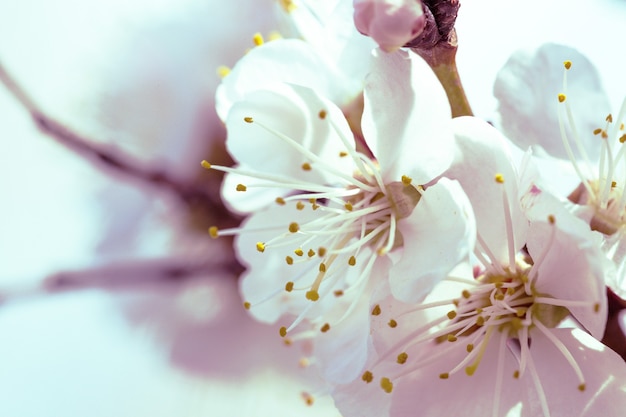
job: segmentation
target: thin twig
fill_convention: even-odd
[[[200,204],[212,210],[224,211],[223,206],[218,196],[208,192],[201,188],[179,181],[164,171],[152,169],[139,160],[123,153],[117,148],[109,144],[98,143],[88,139],[69,129],[59,122],[46,114],[28,95],[0,63],[0,80],[29,113],[37,126],[43,133],[53,138],[70,150],[93,163],[99,168],[109,173],[117,173],[172,192],[187,204]]]

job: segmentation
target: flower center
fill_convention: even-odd
[[[624,133],[624,121],[626,117],[626,98],[623,103],[616,119],[610,113],[605,119],[605,125],[594,130],[592,134],[599,138],[601,150],[599,160],[596,164],[592,164],[579,136],[567,95],[567,73],[573,65],[570,61],[564,61],[563,93],[558,95],[558,100],[561,105],[559,109],[559,121],[561,134],[564,146],[572,165],[581,181],[579,187],[570,194],[569,199],[576,204],[589,206],[593,213],[590,222],[591,228],[606,235],[613,235],[626,225],[626,149],[623,145],[626,141],[626,133]],[[579,154],[582,164],[574,157],[574,151],[565,128],[565,118],[571,129],[573,146]]]
[[[293,272],[286,276],[284,283],[268,295],[245,302],[247,309],[288,293],[300,293],[313,303],[330,294],[340,298],[350,292],[358,293],[367,281],[376,259],[375,254],[382,256],[402,245],[403,241],[396,223],[411,214],[421,197],[422,188],[413,186],[409,177],[403,176],[400,181],[384,184],[377,162],[357,151],[336,127],[337,138],[343,142],[344,148],[336,157],[353,159],[354,173],[349,175],[337,169],[333,163],[322,158],[287,136],[250,117],[246,117],[243,122],[257,125],[299,152],[305,162],[293,161],[305,174],[299,179],[230,167],[216,166],[205,161],[201,164],[206,168],[240,175],[255,180],[248,184],[238,184],[236,190],[242,193],[254,188],[292,189],[287,195],[277,197],[275,201],[281,208],[276,217],[266,224],[221,230],[214,226],[208,230],[212,237],[256,233],[264,239],[256,242],[254,250],[270,257],[280,256]],[[280,334],[284,336],[304,318],[306,308],[288,328],[281,328]],[[334,178],[326,182],[307,180],[307,173],[316,171],[322,175],[315,178]],[[320,110],[319,120],[328,120],[326,110]],[[328,331],[330,325],[326,324],[319,330]],[[354,297],[353,306],[359,298]],[[328,121],[334,127],[334,122]]]

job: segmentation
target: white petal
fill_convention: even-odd
[[[425,184],[443,172],[449,165],[453,156],[453,137],[450,125],[451,113],[447,97],[440,83],[428,65],[418,55],[402,50],[387,54],[377,50],[373,53],[371,71],[366,80],[364,93],[365,101],[362,122],[364,136],[370,148],[379,162],[386,181],[398,181],[403,174],[412,178],[416,184]]]
[[[475,241],[476,227],[471,204],[457,181],[441,178],[436,185],[428,187],[411,215],[407,218],[400,221],[398,226],[404,242],[402,259],[390,269],[390,279],[391,291],[396,298],[404,302],[418,302],[463,259],[472,251]]]
[[[238,102],[232,107],[227,120],[228,137],[226,142],[227,148],[231,155],[238,163],[251,167],[255,170],[292,179],[320,184],[332,184],[338,181],[336,176],[317,164],[313,157],[292,146],[289,142],[295,142],[316,156],[322,159],[324,163],[345,174],[352,175],[353,164],[350,158],[342,158],[339,153],[347,149],[338,137],[338,132],[346,138],[349,147],[354,148],[354,140],[347,123],[341,112],[335,105],[319,96],[311,90],[303,87],[283,84],[277,86],[272,90],[259,90],[248,95],[246,100]],[[307,171],[302,168],[303,163],[309,163],[313,169]],[[251,124],[244,120],[249,117],[253,119]],[[289,140],[281,139],[280,135],[288,136]],[[325,112],[325,116],[320,118],[320,112]]]
[[[521,249],[525,242],[528,223],[520,208],[518,194],[518,177],[512,162],[507,140],[497,130],[487,123],[475,117],[461,117],[452,119],[458,148],[454,163],[445,175],[450,178],[458,180],[469,198],[475,214],[478,234],[482,237],[490,249],[501,262],[508,263],[508,242],[510,238],[507,234],[503,201],[503,189],[506,190],[511,215],[514,238],[515,252]],[[496,174],[501,174],[505,180],[503,184],[496,183],[495,178]]]
[[[309,87],[339,104],[343,104],[347,95],[337,81],[337,71],[323,60],[310,45],[303,41],[294,39],[283,39],[266,43],[249,51],[244,57],[239,60],[232,70],[223,80],[216,92],[216,109],[221,119],[225,121],[233,104],[245,98],[251,92],[262,89],[270,89],[277,83],[290,83]]]
[[[578,131],[583,134],[581,138],[591,156],[598,155],[599,148],[596,144],[595,137],[588,133],[603,125],[605,116],[610,112],[610,106],[601,84],[598,72],[590,61],[575,49],[557,44],[545,44],[533,52],[519,51],[513,54],[499,73],[494,88],[494,95],[499,101],[499,110],[504,131],[515,143],[524,148],[535,145],[540,145],[551,155],[563,158],[567,158],[559,130],[557,94],[563,93],[563,61],[568,60],[573,62],[572,68],[567,72],[568,87],[567,100],[571,105]]]

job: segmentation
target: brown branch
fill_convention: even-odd
[[[100,169],[109,173],[117,173],[150,185],[169,191],[177,196],[188,205],[199,204],[212,210],[224,211],[223,205],[217,196],[193,185],[184,183],[161,170],[156,170],[146,166],[146,164],[139,160],[123,153],[116,147],[109,144],[103,144],[87,139],[66,127],[61,123],[47,115],[26,93],[0,63],[0,80],[14,97],[19,101],[30,114],[40,131],[56,140],[56,141],[75,153],[92,162]]]

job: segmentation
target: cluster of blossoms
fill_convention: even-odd
[[[305,39],[280,39],[265,43],[257,36],[257,46],[241,59],[218,88],[216,105],[228,131],[227,148],[236,163],[231,167],[202,162],[205,168],[225,172],[222,196],[232,210],[247,216],[239,228],[210,227],[210,237],[233,236],[237,257],[246,269],[239,284],[245,307],[259,321],[276,324],[277,332],[288,343],[305,341],[311,358],[329,384],[337,407],[346,416],[470,415],[619,416],[626,407],[626,368],[621,358],[601,343],[608,315],[606,284],[619,293],[625,289],[626,159],[624,125],[626,106],[594,132],[602,141],[597,170],[584,169],[571,148],[579,152],[586,167],[592,165],[577,128],[566,79],[559,93],[550,98],[557,115],[558,136],[581,182],[567,200],[552,192],[553,184],[540,174],[533,151],[521,151],[493,126],[473,116],[451,117],[449,96],[430,66],[416,52],[406,48],[434,22],[445,21],[440,3],[459,3],[430,1],[354,0],[355,27],[349,25],[350,2],[342,1],[327,15],[344,24],[320,24],[321,12],[308,3],[281,1]],[[510,107],[502,100],[504,131],[515,139],[515,129],[506,128]],[[314,39],[332,39],[342,47],[324,48]],[[371,35],[379,47],[358,32]],[[320,27],[300,24],[316,20]]]

